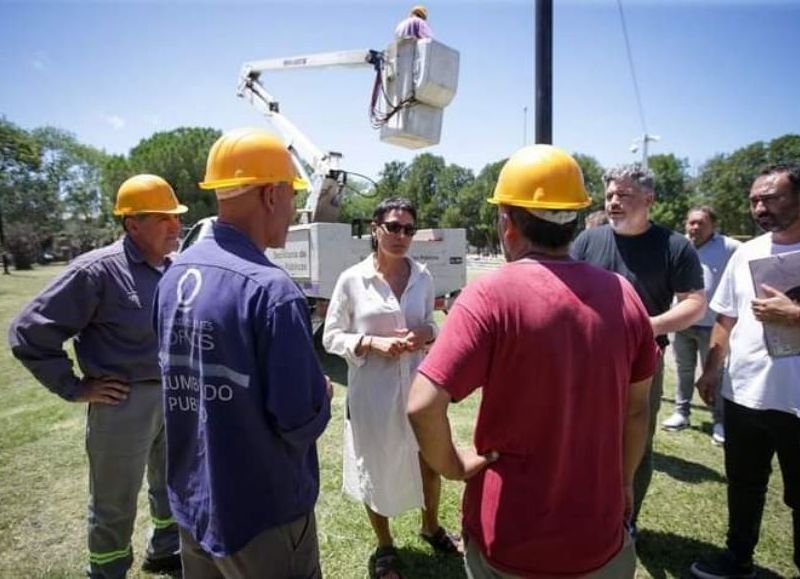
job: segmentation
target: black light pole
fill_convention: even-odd
[[[553,18],[553,0],[536,0],[535,19],[535,52],[536,74],[536,118],[535,135],[536,143],[543,144],[552,144],[552,62]]]

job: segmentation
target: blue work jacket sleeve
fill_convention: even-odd
[[[64,348],[64,343],[81,332],[91,322],[99,303],[99,288],[89,272],[82,268],[75,268],[65,272],[28,304],[11,324],[9,331],[9,341],[12,353],[43,385],[66,400],[74,400],[78,394],[80,381],[73,369],[73,365]]]
[[[289,444],[300,447],[306,447],[314,443],[324,430],[330,418],[330,401],[328,397],[325,378],[315,353],[308,315],[307,307],[302,300],[292,300],[271,308],[268,314],[268,321],[264,326],[265,335],[259,341],[259,358],[265,366],[266,377],[265,410],[272,419],[280,436]]]

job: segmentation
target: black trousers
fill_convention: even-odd
[[[784,484],[784,502],[792,510],[794,561],[800,570],[800,418],[787,412],[771,410],[754,410],[734,403],[726,399],[724,403],[725,447],[725,465],[728,482],[728,499],[729,521],[727,546],[740,561],[751,561],[758,539],[773,456],[777,454]]]

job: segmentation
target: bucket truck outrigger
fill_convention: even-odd
[[[437,144],[440,138],[443,110],[455,95],[458,73],[458,52],[432,39],[401,38],[393,42],[385,51],[355,50],[246,62],[241,69],[237,94],[259,110],[268,119],[291,153],[297,172],[310,183],[310,190],[297,225],[291,227],[284,249],[267,249],[269,259],[285,269],[305,292],[311,306],[315,330],[321,326],[337,278],[344,269],[364,259],[371,251],[369,235],[362,235],[360,224],[337,223],[348,174],[341,167],[342,154],[335,152],[325,153],[312,143],[280,110],[279,102],[262,86],[261,75],[267,71],[336,67],[373,67],[376,75],[372,93],[370,117],[374,128],[380,128],[381,141],[413,149]],[[466,282],[466,235],[464,229],[421,229],[414,236],[410,250],[411,256],[427,265],[434,278],[438,309],[446,309]],[[181,247],[188,247],[209,229],[212,217],[199,222],[191,229]]]

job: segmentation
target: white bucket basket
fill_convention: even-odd
[[[381,128],[380,141],[412,149],[420,148],[438,144],[441,136],[443,109],[450,104],[457,90],[459,61],[459,53],[443,44],[431,39],[402,38],[391,44],[385,52],[383,79],[387,111],[400,107]]]

